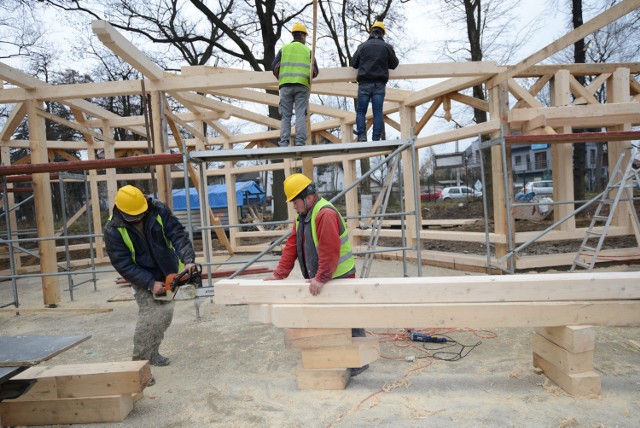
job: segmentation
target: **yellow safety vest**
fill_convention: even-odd
[[[300,84],[309,87],[310,83],[310,76],[311,62],[310,55],[312,50],[303,43],[295,41],[286,45],[282,49],[279,73],[279,85],[290,84]]]

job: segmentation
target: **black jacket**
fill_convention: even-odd
[[[389,69],[394,69],[399,65],[399,61],[392,46],[384,41],[381,37],[372,35],[368,40],[360,45],[352,58],[351,67],[358,69],[357,80],[360,83],[387,83],[389,79]]]
[[[112,218],[105,225],[104,236],[107,252],[112,264],[119,274],[136,288],[151,290],[155,281],[164,282],[167,275],[178,272],[178,256],[184,264],[195,262],[195,252],[184,227],[163,202],[148,199],[149,207],[143,221],[145,234],[144,238],[135,227],[125,222],[121,212],[114,205]],[[118,228],[125,227],[132,242],[135,250],[135,264],[130,250],[126,245]],[[175,251],[168,247],[165,237],[172,243]],[[165,230],[157,220],[158,214],[162,219]]]

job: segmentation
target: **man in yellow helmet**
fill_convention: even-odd
[[[281,115],[281,125],[279,146],[284,147],[289,146],[291,133],[291,118],[295,107],[295,146],[302,146],[306,144],[306,118],[310,93],[311,49],[305,45],[308,32],[303,23],[295,23],[291,30],[293,41],[283,47],[278,53],[272,64],[273,73],[279,82],[280,98],[279,110]],[[314,58],[313,77],[315,78],[319,72],[317,63]]]
[[[154,300],[153,296],[165,293],[164,282],[168,275],[195,268],[195,251],[184,227],[164,203],[144,196],[140,189],[129,184],[118,190],[112,215],[104,227],[104,239],[108,255],[112,264],[118,273],[131,284],[139,310],[139,314],[134,335],[133,360],[149,360],[150,364],[156,366],[167,366],[170,359],[159,354],[159,347],[173,318],[174,302]],[[155,383],[156,379],[152,378],[149,386]]]
[[[394,69],[399,65],[399,61],[392,46],[384,41],[386,30],[384,25],[381,21],[377,21],[371,26],[369,39],[358,47],[351,61],[351,66],[357,69],[358,92],[356,112],[356,131],[359,141],[367,141],[366,134],[366,112],[371,101],[373,112],[373,122],[372,141],[380,141],[384,127],[383,107],[386,85],[389,79],[389,69]]]
[[[352,253],[346,222],[335,207],[327,200],[317,195],[314,183],[303,174],[297,173],[288,177],[284,182],[284,191],[288,202],[292,202],[297,215],[292,232],[288,239],[277,267],[266,280],[280,280],[288,277],[297,260],[303,275],[309,284],[309,290],[312,295],[319,295],[325,283],[333,279],[344,278],[355,278],[355,263]],[[363,337],[367,335],[363,328],[353,328],[351,335],[355,337]],[[351,375],[354,376],[369,368],[365,366],[351,369]]]

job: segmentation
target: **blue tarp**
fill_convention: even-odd
[[[245,181],[243,182],[236,182],[236,191],[237,205],[242,206],[262,203],[265,197],[265,193],[255,181]],[[225,184],[219,184],[217,185],[209,185],[208,190],[209,204],[212,209],[221,208],[227,208],[227,193]],[[172,191],[173,207],[173,211],[187,210],[187,205],[184,189],[176,189]],[[195,188],[190,188],[190,199],[191,209],[196,210],[200,209],[198,193]]]

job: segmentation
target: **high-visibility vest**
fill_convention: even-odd
[[[286,45],[282,49],[279,73],[279,85],[290,84],[300,84],[309,87],[310,83],[310,77],[311,61],[310,56],[311,52],[310,48],[300,42],[295,41]]]
[[[318,260],[317,247],[318,249],[318,240],[316,228],[316,218],[319,211],[323,208],[328,207],[337,213],[341,223],[340,234],[340,256],[338,265],[335,272],[332,274],[332,278],[339,278],[344,276],[355,270],[355,261],[353,257],[352,250],[349,239],[346,222],[334,206],[330,202],[323,198],[318,198],[311,212],[310,224],[311,226],[311,237],[313,241],[313,247],[306,245],[304,247],[306,251],[314,251],[314,254],[305,254],[308,260]],[[300,242],[304,238],[300,235],[301,229],[298,215],[295,225],[298,236],[299,248],[301,248]],[[299,250],[298,252],[299,261],[301,266],[306,266],[306,261],[302,260],[303,256]],[[317,269],[317,265],[312,270],[314,274]]]
[[[131,253],[134,264],[137,264],[135,256],[135,249],[127,228],[125,227],[116,227],[122,237],[123,241]],[[159,213],[156,218],[157,221],[161,226],[163,232],[163,236],[168,248],[175,252],[175,248],[173,246],[171,242],[166,236],[164,230],[164,226],[163,221]],[[178,255],[178,272],[182,272],[184,269],[184,264]],[[109,220],[111,220],[113,216],[109,216]]]

